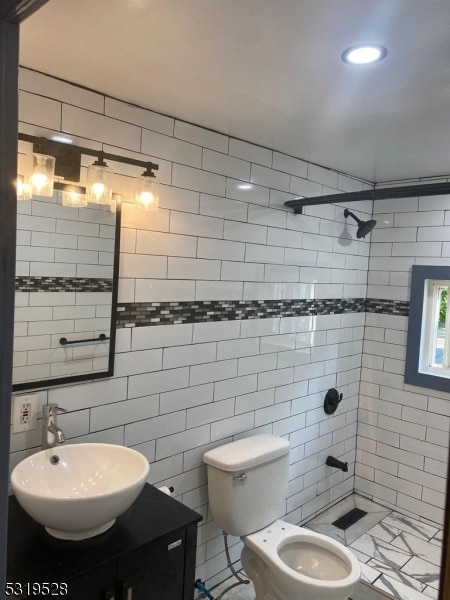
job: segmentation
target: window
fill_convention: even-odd
[[[450,281],[425,280],[424,304],[420,356],[420,372],[450,378],[450,311],[447,310],[448,296]]]
[[[450,285],[450,267],[420,266],[412,266],[412,274],[405,371],[405,383],[438,390],[450,393],[450,311],[448,305],[448,300]]]

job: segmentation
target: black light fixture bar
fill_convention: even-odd
[[[301,198],[285,201],[284,205],[294,209],[294,213],[300,214],[304,211],[302,207],[335,203],[344,203],[368,200],[374,201],[384,199],[406,198],[409,197],[442,195],[450,193],[450,181],[443,183],[418,184],[406,186],[383,188],[353,192],[348,192],[305,198]]]
[[[111,153],[52,140],[19,132],[18,139],[33,144],[33,150],[43,154],[47,153],[57,157],[57,164],[63,162],[66,157],[66,163],[76,163],[75,155],[78,159],[78,165],[81,155],[86,155],[98,158],[100,154],[103,159],[109,160],[139,167],[151,170],[159,170],[159,165],[148,161],[140,160]],[[72,164],[73,170],[70,172],[71,166],[66,164],[67,169],[66,173],[71,173],[65,176],[63,172],[55,170],[55,175],[59,176],[72,180],[79,180],[79,165],[78,168],[78,177],[76,177],[77,164]]]

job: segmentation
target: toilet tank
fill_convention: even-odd
[[[289,451],[289,442],[282,438],[269,435],[257,435],[220,446],[205,453],[203,459],[207,465],[209,501],[212,514],[217,525],[225,532],[235,536],[244,536],[259,530],[270,524],[280,516],[280,506],[285,496],[288,479]]]

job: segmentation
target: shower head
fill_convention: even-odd
[[[364,238],[367,234],[371,232],[374,227],[376,226],[377,222],[376,220],[363,221],[356,217],[352,212],[345,208],[344,212],[344,216],[346,219],[349,215],[355,220],[358,225],[357,234],[357,238]]]

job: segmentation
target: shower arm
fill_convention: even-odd
[[[345,209],[344,213],[344,217],[346,218],[349,216],[351,216],[359,226],[363,223],[363,221],[357,217],[354,213],[347,209]]]

